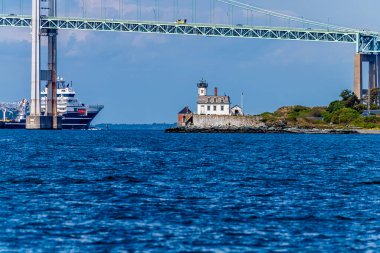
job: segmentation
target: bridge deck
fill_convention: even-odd
[[[251,38],[262,39],[293,40],[304,41],[326,42],[357,43],[357,52],[372,53],[376,53],[380,52],[380,33],[350,30],[327,30],[303,29],[280,27],[247,26],[243,25],[226,25],[189,23],[185,24],[179,24],[171,22],[134,21],[128,20],[96,19],[61,17],[57,18],[49,17],[41,17],[41,28],[48,29],[68,29],[81,30],[104,31],[131,32],[165,34],[190,35],[200,36],[217,37]],[[31,16],[4,15],[0,15],[0,26],[25,27],[31,27]]]

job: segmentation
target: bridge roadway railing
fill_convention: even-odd
[[[201,24],[197,23],[178,24],[174,22],[131,21],[107,19],[97,19],[60,17],[56,18],[43,16],[41,19],[41,29],[62,29],[81,30],[104,31],[131,32],[165,34],[190,35],[217,37],[253,38],[260,39],[296,40],[303,41],[328,42],[351,43],[356,43],[357,47],[357,52],[368,53],[376,53],[380,52],[380,33],[350,30],[334,30],[303,29],[293,28],[234,25]],[[0,26],[25,27],[31,27],[31,16],[0,15]]]

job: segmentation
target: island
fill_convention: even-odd
[[[379,103],[380,93],[378,87],[370,90],[370,96],[367,95],[360,99],[350,90],[344,90],[340,95],[340,99],[332,102],[328,106],[308,107],[299,105],[282,107],[272,113],[266,112],[259,115],[244,115],[240,110],[235,114],[233,111],[228,114],[222,115],[198,114],[192,113],[189,107],[185,107],[178,115],[178,122],[176,127],[169,128],[165,130],[168,133],[287,133],[336,134],[351,134],[355,133],[374,134],[380,134],[380,108]]]

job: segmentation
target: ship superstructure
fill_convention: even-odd
[[[59,116],[62,116],[62,129],[88,129],[92,121],[105,106],[100,105],[86,105],[80,102],[76,97],[76,93],[72,86],[72,83],[66,83],[63,78],[58,78],[57,83],[57,111]],[[0,108],[3,117],[0,123],[0,128],[25,128],[26,117],[29,113],[29,105],[28,100],[24,99],[18,103],[10,103],[4,104],[0,103]],[[46,110],[48,88],[46,87],[41,93],[41,112],[44,114]]]

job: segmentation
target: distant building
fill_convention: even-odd
[[[207,93],[208,83],[202,79],[197,85],[198,89],[197,110],[197,114],[202,115],[230,115],[230,100],[229,96],[218,96],[218,89],[215,87],[213,96],[207,95]]]
[[[236,105],[232,107],[231,110],[231,115],[238,116],[242,116],[244,115],[243,110],[240,106]]]
[[[192,124],[192,118],[193,114],[191,110],[190,110],[188,106],[187,106],[181,110],[178,114],[178,118],[177,123],[178,126],[187,126],[191,124]]]

